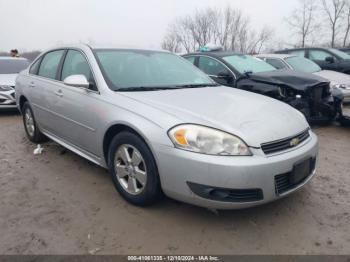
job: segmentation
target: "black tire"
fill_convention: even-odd
[[[111,176],[116,189],[122,196],[126,200],[131,203],[138,206],[148,206],[153,204],[159,201],[163,196],[161,188],[159,176],[158,171],[155,160],[151,151],[145,142],[138,136],[130,132],[121,132],[114,137],[109,147],[108,156],[108,165]],[[119,179],[118,180],[115,164],[117,158],[116,156],[119,149],[127,145],[129,145],[136,149],[141,155],[144,161],[146,167],[145,168],[147,178],[144,186],[141,193],[136,194],[130,194],[122,185]]]
[[[29,102],[25,102],[21,110],[22,111],[22,115],[24,127],[26,134],[29,140],[34,143],[40,143],[46,141],[47,139],[41,132],[38,127],[37,123],[36,123],[33,111],[31,107],[30,106]],[[26,116],[27,112],[31,114],[33,121],[34,131],[29,131],[26,123],[27,123],[28,119],[27,121]]]

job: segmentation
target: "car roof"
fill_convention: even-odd
[[[296,57],[296,55],[290,54],[260,54],[256,55],[256,57],[265,58],[274,58],[283,59],[283,60],[287,58],[294,57]]]
[[[129,50],[148,51],[159,52],[168,53],[172,53],[166,50],[165,50],[146,48],[138,47],[130,45],[124,45],[104,44],[92,44],[78,43],[80,44],[63,45],[55,46],[44,51],[43,53],[49,52],[49,51],[57,49],[70,49],[75,48],[84,50],[89,49],[94,50],[102,49]]]
[[[321,47],[305,47],[303,48],[297,48],[285,49],[276,51],[277,53],[281,53],[291,51],[307,50],[328,50],[333,48]]]
[[[239,55],[244,55],[244,54],[236,52],[228,51],[210,51],[206,52],[195,52],[186,54],[183,56],[198,55],[211,56],[213,57],[220,58],[228,56]]]

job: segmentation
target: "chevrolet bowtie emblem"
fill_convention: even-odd
[[[290,141],[290,146],[294,147],[298,145],[299,145],[300,142],[299,138],[295,138]]]

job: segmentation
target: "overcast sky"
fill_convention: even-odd
[[[98,44],[130,45],[147,48],[160,48],[160,44],[168,26],[176,17],[192,13],[197,9],[208,7],[222,7],[229,5],[240,9],[251,18],[251,24],[259,28],[265,24],[271,26],[275,29],[277,39],[288,39],[288,26],[282,21],[297,4],[297,0],[175,0],[0,0],[0,51],[7,51],[14,48],[22,50],[46,49],[56,45],[83,42],[90,42]]]

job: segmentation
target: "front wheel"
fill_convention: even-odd
[[[35,119],[33,112],[30,106],[29,102],[25,102],[22,108],[23,122],[26,133],[29,140],[35,143],[45,142],[46,138],[40,131],[36,122]]]
[[[130,132],[122,132],[114,137],[109,148],[108,160],[110,173],[114,184],[118,192],[129,202],[135,205],[142,206],[150,205],[158,201],[162,197],[160,182],[157,167],[152,153],[144,141],[136,135]]]

